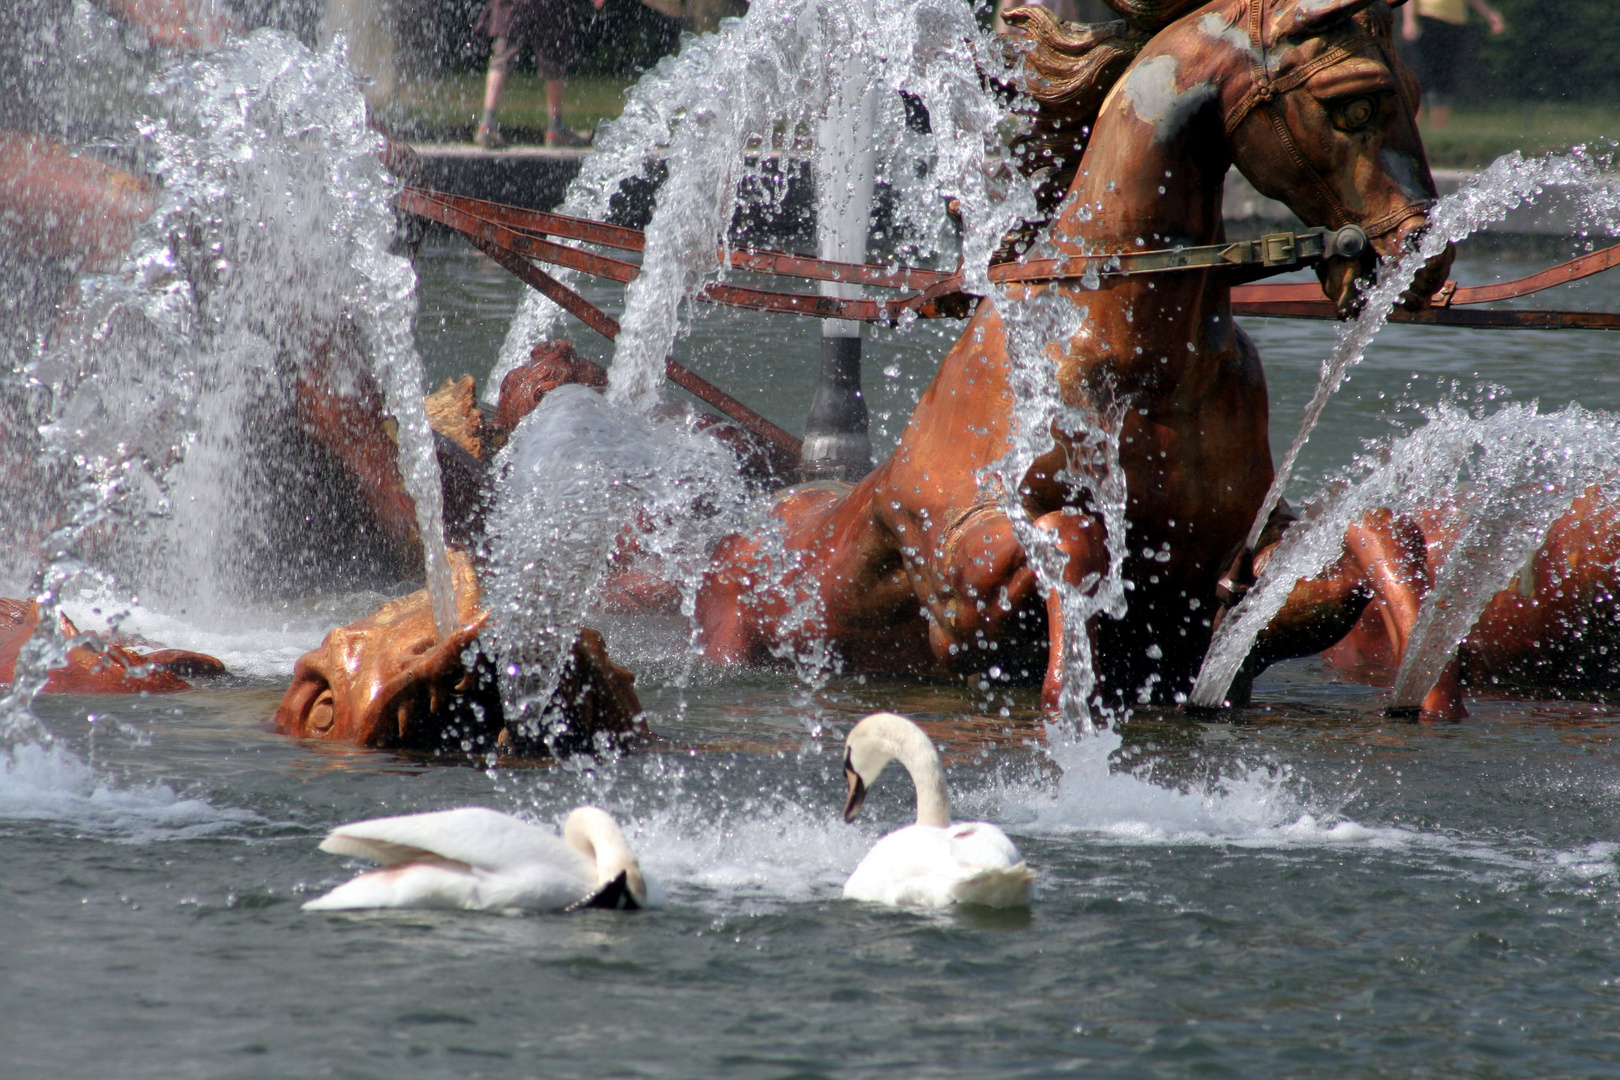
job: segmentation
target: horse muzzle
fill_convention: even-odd
[[[1380,259],[1396,260],[1415,247],[1428,223],[1423,214],[1413,214],[1394,228],[1373,236],[1367,249],[1355,257],[1330,257],[1317,264],[1316,271],[1325,295],[1334,303],[1340,319],[1354,318],[1361,311],[1365,289],[1370,285]],[[1400,307],[1409,311],[1419,310],[1427,306],[1435,292],[1444,284],[1455,254],[1454,246],[1449,244],[1442,252],[1427,261],[1397,302]]]
[[[1432,297],[1445,283],[1455,257],[1455,245],[1449,242],[1442,251],[1427,261],[1398,301],[1400,307],[1408,311],[1417,311],[1429,306]],[[1427,217],[1417,216],[1406,220],[1388,239],[1394,257],[1416,247],[1428,224]]]

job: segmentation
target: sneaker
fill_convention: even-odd
[[[578,148],[591,146],[594,138],[594,132],[586,133],[564,127],[562,128],[549,128],[545,136],[545,144],[547,148]]]
[[[507,144],[497,130],[492,130],[488,125],[480,124],[477,129],[472,142],[477,146],[484,149],[497,149],[504,148]]]

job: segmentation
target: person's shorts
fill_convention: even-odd
[[[1414,47],[1413,68],[1422,86],[1425,105],[1450,105],[1456,89],[1458,68],[1468,63],[1468,49],[1470,42],[1467,26],[1424,17],[1420,22],[1422,32]]]
[[[539,75],[545,80],[561,80],[572,72],[578,61],[578,49],[576,19],[571,0],[489,0],[473,30],[493,40],[490,70],[507,75],[526,46],[536,55]]]
[[[521,38],[494,38],[488,69],[508,76],[528,41]],[[563,80],[569,73],[571,56],[557,58],[538,46],[534,49],[538,74],[543,80]]]

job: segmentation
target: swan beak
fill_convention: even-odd
[[[866,794],[866,784],[855,770],[846,755],[844,771],[848,785],[848,794],[843,813],[844,819],[847,823],[853,822],[863,804]]]
[[[570,911],[592,908],[615,910],[639,910],[641,906],[629,884],[627,871],[621,871],[617,876],[590,895],[568,906],[565,910]]]

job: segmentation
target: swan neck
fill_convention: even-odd
[[[572,812],[565,823],[563,834],[563,842],[586,857],[595,871],[597,888],[605,885],[626,870],[634,870],[639,877],[639,867],[619,828],[606,812],[593,807],[581,807]]]
[[[926,734],[908,723],[904,728],[892,729],[885,734],[892,756],[905,767],[910,775],[917,794],[917,824],[945,829],[950,823],[951,817],[949,798],[938,753]]]
[[[932,761],[932,771],[925,777],[913,772],[913,779],[918,799],[917,824],[939,828],[947,828],[951,821],[950,805],[943,778],[939,769],[937,758]]]

